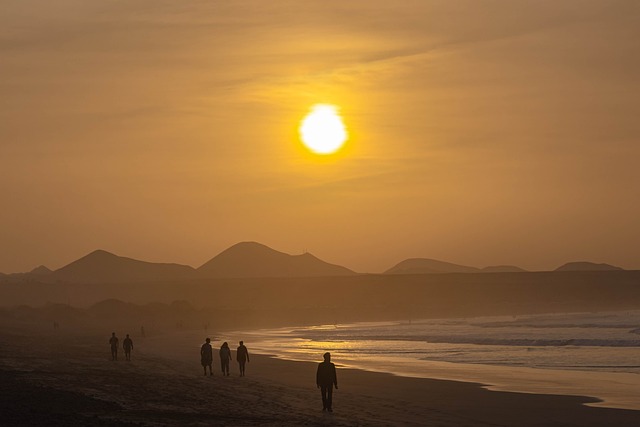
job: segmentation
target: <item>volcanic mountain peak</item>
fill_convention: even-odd
[[[347,268],[327,263],[308,253],[297,255],[291,255],[273,249],[265,245],[255,242],[241,242],[227,249],[197,269],[201,274],[207,277],[302,277],[325,276],[341,276],[356,274]]]

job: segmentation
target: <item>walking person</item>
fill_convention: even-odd
[[[331,356],[329,352],[327,352],[323,355],[324,361],[318,364],[316,380],[317,388],[321,389],[322,400],[323,404],[323,411],[333,412],[332,407],[332,401],[333,387],[338,388],[335,364],[331,363]]]
[[[133,348],[133,342],[129,335],[130,334],[126,334],[126,338],[123,341],[123,348],[125,353],[125,357],[127,361],[131,361],[131,351]]]
[[[229,366],[231,358],[231,351],[229,347],[227,342],[224,342],[221,347],[219,351],[220,358],[221,362],[221,367],[223,375],[229,376]]]
[[[239,341],[239,346],[237,347],[236,358],[239,364],[240,376],[245,376],[245,366],[246,362],[249,362],[249,355],[247,347],[244,345],[243,341]]]
[[[117,356],[119,340],[116,336],[115,332],[113,332],[109,342],[111,349],[111,356],[113,361],[117,361]]]
[[[206,338],[206,342],[201,346],[201,363],[203,367],[205,377],[207,374],[207,367],[209,368],[209,372],[211,376],[213,375],[212,370],[212,360],[213,358],[212,353],[212,347],[210,343],[210,338]]]

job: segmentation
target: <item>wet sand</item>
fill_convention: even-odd
[[[199,341],[190,346],[172,344],[185,341],[185,335],[174,337],[169,335],[144,339],[134,337],[133,361],[111,361],[107,342],[110,335],[70,336],[61,334],[42,336],[23,336],[2,334],[0,340],[0,425],[218,425],[241,426],[259,425],[406,426],[640,426],[640,411],[623,410],[583,406],[594,399],[583,397],[527,394],[491,391],[473,383],[400,377],[387,374],[348,369],[338,369],[339,389],[334,394],[334,413],[322,412],[319,392],[315,386],[315,363],[285,361],[252,354],[246,377],[239,377],[237,364],[232,361],[230,377],[221,376],[219,361],[214,359],[214,376],[204,376],[199,361]],[[214,337],[214,348],[220,344]]]

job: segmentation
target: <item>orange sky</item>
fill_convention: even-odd
[[[97,248],[148,261],[185,263],[196,267],[234,243],[251,239],[291,254],[308,251],[325,260],[363,272],[379,272],[408,257],[425,257],[474,266],[513,264],[532,270],[552,269],[568,261],[587,260],[640,269],[640,100],[640,1],[425,1],[174,1],[23,0],[2,2],[0,15],[0,272],[28,271],[41,263],[55,269]],[[351,137],[341,154],[324,158],[307,154],[297,139],[297,126],[310,107],[318,102],[339,105]]]

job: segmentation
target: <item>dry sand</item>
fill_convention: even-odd
[[[111,361],[107,342],[110,335],[70,336],[61,331],[44,336],[1,334],[0,342],[0,425],[219,425],[242,426],[256,425],[405,426],[640,426],[640,412],[583,406],[594,399],[582,397],[522,394],[484,390],[479,384],[450,381],[408,378],[349,369],[338,369],[339,389],[334,394],[334,413],[322,412],[319,392],[315,387],[315,363],[285,361],[265,356],[252,355],[245,377],[239,377],[237,365],[232,361],[232,375],[224,378],[219,371],[219,361],[214,359],[214,377],[203,376],[198,351],[201,341],[188,346],[181,344],[187,335],[144,338],[135,337],[132,361]]]

